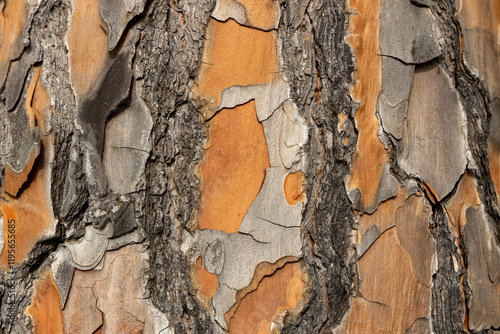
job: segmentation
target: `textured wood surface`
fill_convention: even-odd
[[[494,333],[500,330],[500,37],[500,5],[498,1],[410,0],[247,0],[0,0],[0,333]]]

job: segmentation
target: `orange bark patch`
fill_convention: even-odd
[[[456,237],[460,237],[466,222],[466,210],[471,206],[477,208],[480,204],[479,194],[478,194],[474,178],[470,172],[466,172],[462,177],[458,185],[456,193],[453,195],[445,206],[451,223],[450,229],[452,230]],[[491,164],[491,157],[490,162]]]
[[[49,187],[46,172],[41,161],[38,161],[32,175],[28,181],[27,186],[17,199],[5,193],[3,195],[5,199],[1,207],[4,221],[15,220],[16,257],[15,262],[17,264],[21,263],[37,241],[42,235],[47,234],[52,226],[53,218],[52,209],[50,204]],[[7,255],[4,251],[0,258],[0,263],[3,268],[7,268]],[[8,232],[7,227],[5,224],[5,237],[7,241]]]
[[[494,10],[496,17],[495,15],[495,19],[497,23],[497,30],[500,35],[500,4],[497,0],[495,3],[494,1]]]
[[[271,275],[263,278],[260,282],[257,289],[246,295],[241,301],[229,324],[229,333],[271,333],[271,323],[284,311],[296,308],[301,300],[304,287],[304,283],[299,262],[288,263]]]
[[[139,334],[143,334],[144,332],[144,323],[138,320],[130,314],[126,313],[125,315],[121,317],[120,321],[114,333],[122,333]]]
[[[16,256],[15,263],[19,264],[30,251],[32,247],[43,235],[48,234],[54,226],[54,221],[50,196],[50,174],[49,167],[50,153],[48,149],[52,144],[50,135],[45,135],[41,130],[41,136],[40,154],[35,160],[34,156],[25,170],[20,174],[15,174],[6,167],[6,175],[1,209],[5,221],[14,219],[15,223]],[[27,100],[29,112],[34,117],[36,126],[47,121],[44,116],[49,104],[49,97],[39,78],[38,68],[30,86],[31,94]],[[0,264],[4,269],[7,265],[7,254],[3,252],[0,258]],[[6,223],[4,237],[9,238]],[[37,96],[35,103],[31,103],[33,96]],[[7,193],[19,195],[14,197]]]
[[[259,263],[256,267],[250,284],[246,287],[238,291],[236,295],[236,303],[226,312],[225,317],[226,323],[230,323],[235,314],[239,307],[240,302],[245,296],[254,291],[258,289],[259,285],[264,278],[274,275],[276,271],[284,266],[289,263],[294,263],[298,261],[298,258],[287,256],[280,259],[276,263],[263,262]]]
[[[359,225],[360,235],[364,235],[371,227],[376,226],[380,235],[359,259],[358,264],[361,282],[359,297],[355,298],[345,329],[342,333],[404,333],[416,319],[429,316],[430,308],[430,287],[432,259],[435,253],[433,241],[428,230],[428,221],[431,210],[422,194],[408,198],[405,190],[400,188],[396,196],[380,204],[377,210],[371,215],[365,214],[361,216]]]
[[[426,198],[421,195],[411,195],[405,202],[404,206],[398,209],[396,213],[396,229],[399,242],[402,247],[406,252],[409,255],[413,270],[413,274],[418,281],[425,286],[430,287],[432,283],[433,264],[434,258],[436,252],[434,240],[429,229],[429,224],[432,214],[432,209]]]
[[[297,172],[288,174],[285,179],[284,185],[284,189],[285,195],[287,202],[291,205],[295,205],[299,201],[304,203],[306,196],[305,190],[306,186],[306,180],[304,174],[299,171]]]
[[[460,0],[461,7],[458,16],[463,32],[463,37],[465,49],[464,56],[469,66],[478,71],[481,78],[486,81],[492,99],[500,97],[500,82],[498,74],[500,71],[500,63],[498,59],[500,55],[500,51],[498,39],[500,35],[500,4],[498,0],[488,0],[474,1]]]
[[[114,251],[107,251],[101,264],[103,269],[87,271],[75,270],[73,281],[64,312],[67,333],[154,333],[158,332],[157,326],[155,332],[155,312],[150,308],[151,304],[150,299],[144,295],[146,281],[144,274],[148,269],[147,256],[146,250],[143,245],[133,244]]]
[[[201,206],[198,228],[220,230],[229,233],[237,233],[244,216],[260,190],[265,177],[265,169],[270,166],[268,150],[262,126],[257,119],[254,100],[232,109],[222,109],[210,122],[210,132],[201,172],[202,185]],[[202,63],[193,92],[202,103],[201,109],[205,119],[211,118],[220,104],[221,92],[225,89],[235,85],[244,86],[267,83],[278,78],[278,62],[276,36],[274,32],[267,32],[242,26],[231,19],[223,23],[213,20],[209,23]],[[261,263],[256,269],[250,286],[238,292],[236,305],[224,315],[232,331],[240,333],[240,323],[252,322],[250,332],[254,333],[263,328],[269,329],[271,322],[280,311],[296,307],[302,295],[303,284],[299,264],[291,265],[298,270],[284,269],[282,274],[274,273],[277,267],[284,265],[288,259],[280,259],[279,264]],[[240,307],[239,300],[246,300],[251,294],[265,300],[271,289],[276,297],[270,298],[265,316],[261,313],[263,308],[254,303],[243,307],[246,311],[236,314]],[[262,5],[268,2],[258,1],[245,2],[249,15],[258,15],[260,19],[265,19],[262,13],[270,10]],[[290,200],[300,200],[300,193],[295,195],[299,186],[300,177],[296,174],[283,187],[289,188]],[[218,285],[210,275],[199,289],[205,291],[209,297],[213,295]],[[198,277],[203,269],[199,258],[195,277],[199,282],[204,281]],[[271,280],[268,287],[261,288],[262,282]],[[234,326],[228,319],[237,319]],[[248,319],[252,317],[260,320],[256,322]],[[263,279],[267,272],[272,277]]]
[[[210,117],[220,103],[222,90],[235,85],[243,86],[270,82],[277,78],[278,74],[277,51],[275,32],[266,32],[242,26],[232,19],[222,23],[211,19],[207,29],[207,37],[199,75],[193,90],[201,99],[205,100],[203,111],[205,117]]]
[[[63,333],[63,316],[60,298],[60,294],[56,284],[53,279],[50,267],[43,272],[40,278],[34,281],[34,293],[32,297],[31,305],[27,308],[26,312],[33,320],[35,328],[35,333],[40,334],[45,334]]]
[[[24,46],[21,40],[27,17],[27,12],[25,4],[25,1],[15,1],[7,1],[2,11],[0,11],[0,35],[1,33],[0,42],[0,84],[1,84],[7,73],[9,65],[11,60],[16,58],[22,50]],[[1,3],[0,8],[1,10],[3,6]]]
[[[209,272],[206,269],[202,264],[202,259],[203,258],[199,257],[196,263],[196,267],[192,271],[192,278],[193,286],[197,291],[197,295],[198,299],[202,302],[207,309],[211,308],[210,304],[210,300],[215,294],[219,286],[217,275]]]
[[[352,90],[352,95],[360,104],[355,116],[356,126],[359,132],[356,154],[354,158],[352,171],[347,183],[348,190],[359,189],[361,193],[361,203],[364,208],[371,207],[374,203],[383,167],[387,160],[385,149],[377,136],[379,124],[375,114],[378,95],[381,88],[381,59],[377,56],[380,52],[379,43],[379,13],[380,1],[351,0],[350,5],[357,13],[350,21],[350,34],[348,40],[354,51],[356,62],[355,84]]]
[[[132,245],[120,249],[111,254],[109,252],[106,254],[103,271],[107,272],[107,275],[97,278],[92,290],[97,299],[97,308],[102,311],[104,316],[103,325],[103,332],[108,333],[143,333],[145,322],[150,320],[151,316],[150,311],[142,301],[144,288],[144,275],[146,256],[145,249],[140,245]]]
[[[373,333],[388,334],[396,332],[396,328],[393,332],[388,323],[388,317],[392,316],[390,307],[369,301],[358,297],[353,300],[351,312],[348,321],[347,328],[340,333],[354,334],[363,333]],[[401,333],[405,333],[404,329]]]
[[[246,104],[232,109],[224,109],[214,118],[210,136],[211,144],[205,154],[204,161],[201,171],[202,186],[201,203],[201,210],[199,222],[199,229],[210,229],[219,230],[229,233],[236,233],[248,209],[260,190],[265,176],[265,169],[270,166],[268,152],[262,125],[258,121],[256,114],[254,100]]]
[[[410,257],[399,243],[395,227],[383,233],[372,246],[358,262],[360,275],[362,282],[360,288],[360,296],[353,301],[353,308],[348,318],[347,333],[404,333],[417,318],[426,318],[430,316],[430,288],[420,284],[414,276]]]
[[[364,235],[371,227],[375,225],[378,229],[381,234],[384,231],[395,224],[395,216],[397,209],[403,206],[407,196],[406,190],[399,188],[396,196],[381,203],[376,211],[372,214],[364,214],[360,217],[359,222],[359,230],[361,235]]]
[[[490,141],[490,148],[489,152],[490,164],[490,169],[491,175],[497,191],[499,197],[500,199],[500,146]]]
[[[500,21],[500,5],[497,0],[485,0],[474,2],[472,1],[460,0],[460,8],[459,12],[467,28],[477,27],[477,28],[485,30],[494,34],[498,32]]]
[[[97,299],[92,290],[92,288],[95,283],[96,279],[102,279],[105,273],[99,270],[85,271],[75,270],[71,287],[63,313],[64,314],[66,334],[94,333],[101,329],[102,333],[103,315],[96,307]]]
[[[93,88],[97,86],[104,72],[110,61],[107,44],[107,34],[103,28],[104,22],[102,22],[99,11],[99,1],[75,0],[76,9],[73,17],[71,29],[67,40],[70,58],[71,80],[72,85],[79,100],[83,100],[89,96]]]
[[[17,230],[17,223],[19,219],[16,211],[12,209],[9,205],[3,204],[2,203],[1,208],[3,218],[4,238],[4,247],[1,254],[1,264],[3,269],[8,269],[7,263],[8,255],[6,250],[14,250],[11,254],[15,254],[15,261],[11,258],[10,264],[17,264],[20,262],[17,258],[17,237],[18,239]]]

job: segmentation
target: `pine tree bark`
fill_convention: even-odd
[[[0,333],[494,333],[500,330],[500,102],[500,4],[494,0],[471,2],[448,0],[306,0],[108,0],[0,0],[0,224]]]

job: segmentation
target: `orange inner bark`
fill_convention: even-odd
[[[201,206],[198,228],[220,230],[229,233],[237,233],[240,225],[248,209],[261,189],[265,176],[265,169],[270,166],[268,151],[262,125],[257,119],[254,100],[231,109],[223,109],[209,122],[210,132],[201,172],[202,185]],[[202,108],[206,118],[212,116],[220,103],[221,91],[234,85],[245,86],[270,82],[278,78],[278,63],[276,37],[274,32],[266,32],[242,26],[231,19],[226,22],[210,21],[207,31],[207,38],[201,67],[193,92],[205,102]],[[231,328],[240,328],[240,324],[252,320],[252,333],[265,329],[269,332],[271,322],[277,312],[296,307],[302,295],[303,283],[299,264],[286,264],[286,268],[263,280],[252,294],[264,300],[269,296],[274,296],[263,313],[263,309],[255,303],[249,306],[242,306],[249,312],[240,312],[232,317]],[[202,302],[206,303],[215,293],[219,285],[216,276],[207,272],[203,267],[199,258],[192,274],[195,286],[201,294]],[[303,200],[301,189],[303,178],[298,172],[284,185],[291,201]],[[240,329],[230,329],[236,333]],[[247,295],[241,300],[247,300]]]
[[[229,233],[236,233],[248,209],[260,190],[265,176],[265,169],[270,166],[267,147],[262,125],[257,119],[254,100],[241,106],[222,110],[209,122],[210,132],[201,172],[202,185],[201,206],[198,228],[219,230]],[[204,51],[202,65],[193,91],[201,98],[211,101],[206,107],[211,115],[220,103],[221,92],[232,85],[249,85],[269,82],[275,79],[277,75],[276,42],[273,32],[265,32],[241,26],[232,19],[224,23],[211,20],[207,29],[207,39]],[[201,301],[208,305],[208,300],[215,294],[218,284],[216,275],[208,273],[199,261],[192,273],[198,287]]]
[[[260,282],[257,289],[247,294],[241,301],[229,324],[229,333],[247,333],[271,333],[271,323],[279,316],[280,312],[296,308],[301,300],[304,287],[304,283],[299,262],[295,262],[286,264],[272,275],[264,277]]]
[[[51,137],[41,134],[40,153],[35,161],[32,170],[29,165],[22,174],[14,174],[18,177],[5,177],[5,190],[20,187],[19,178],[27,178],[26,183],[16,198],[3,191],[1,209],[4,221],[4,237],[6,242],[11,234],[15,234],[15,264],[21,263],[32,248],[35,243],[43,235],[48,233],[53,226],[53,215],[50,196],[50,176],[47,169],[49,156],[47,149],[51,144]],[[38,96],[34,104],[27,102],[29,109],[33,108],[30,114],[34,115],[37,126],[44,121],[41,115],[45,113],[43,111],[49,107],[49,99],[39,78],[38,73],[33,78],[30,86],[37,86],[32,96]],[[8,256],[7,252],[2,251],[0,258],[0,266],[4,269],[8,267]],[[10,219],[15,222],[15,229],[10,231],[7,223]],[[27,101],[32,101],[30,96]]]
[[[59,291],[56,284],[53,279],[50,267],[42,273],[41,278],[34,281],[34,293],[32,297],[31,305],[27,308],[26,312],[33,320],[34,325],[36,326],[35,333],[40,334],[46,334],[63,333],[63,317]]]
[[[359,225],[358,229],[361,235],[364,235],[372,226],[376,226],[380,233],[385,230],[394,225],[395,221],[395,214],[398,208],[403,206],[408,195],[406,191],[402,188],[398,188],[398,191],[396,197],[391,198],[381,203],[376,211],[372,214],[363,214],[359,219]]]
[[[265,176],[265,169],[270,165],[267,147],[262,126],[258,121],[256,114],[254,100],[246,104],[232,109],[224,109],[214,118],[211,133],[211,145],[206,151],[201,173],[203,185],[201,199],[201,210],[198,228],[219,230],[229,233],[236,233],[248,209],[260,190]]]
[[[350,190],[358,188],[361,193],[361,200],[363,207],[369,207],[374,204],[383,167],[387,160],[385,148],[378,138],[379,123],[375,114],[378,95],[381,88],[381,59],[376,55],[380,54],[379,42],[379,10],[380,4],[379,0],[373,1],[351,0],[350,5],[357,14],[352,16],[350,23],[350,34],[348,40],[354,51],[356,62],[355,84],[352,93],[354,98],[361,103],[355,117],[356,126],[359,132],[356,153],[347,186]]]
[[[208,272],[202,264],[202,258],[198,257],[196,264],[196,270],[192,270],[192,276],[193,286],[198,292],[197,297],[202,301],[206,308],[211,308],[209,300],[215,295],[216,291],[219,287],[217,276],[218,275]]]
[[[470,172],[466,172],[462,177],[458,185],[457,190],[454,196],[452,196],[446,205],[447,212],[449,216],[451,225],[450,226],[456,237],[460,237],[466,223],[466,219],[465,215],[467,208],[472,207],[477,208],[480,204],[479,194],[477,190],[474,178]]]
[[[193,89],[197,95],[211,101],[210,108],[212,112],[220,104],[221,92],[225,89],[234,85],[244,86],[270,82],[277,78],[278,71],[276,38],[274,32],[266,32],[242,26],[235,21],[231,19],[225,22],[219,22],[215,20],[211,20],[207,28],[207,37],[199,75],[196,81],[196,85]]]
[[[102,76],[104,71],[110,60],[107,44],[107,35],[102,25],[104,24],[101,19],[99,11],[99,4],[97,1],[75,0],[76,10],[73,17],[72,25],[68,38],[68,46],[70,59],[71,75],[71,82],[78,99],[83,99],[87,98]]]
[[[203,186],[199,224],[199,229],[214,229],[232,233],[236,233],[246,212],[261,188],[265,175],[265,169],[270,165],[263,127],[257,119],[254,100],[237,108],[221,110],[212,120],[208,146],[201,171]],[[196,93],[219,104],[222,90],[234,85],[249,85],[269,82],[275,79],[277,75],[276,41],[274,33],[243,27],[233,20],[222,23],[212,19],[207,29],[207,40],[197,85],[194,89]]]
[[[306,186],[306,180],[304,174],[299,171],[297,172],[288,174],[285,179],[284,186],[285,195],[287,202],[291,205],[295,205],[299,201],[304,203],[306,196],[305,190]]]
[[[358,297],[353,300],[352,310],[348,319],[346,333],[404,333],[417,318],[424,318],[428,316],[430,300],[430,289],[417,281],[412,272],[411,258],[399,243],[395,229],[389,229],[383,234],[378,239],[358,262],[360,276],[363,281],[360,288],[360,293],[362,297]]]
[[[13,48],[13,45],[17,43],[22,36],[23,30],[26,24],[27,14],[25,3],[25,1],[7,1],[2,11],[0,11],[0,35],[1,33],[0,42],[0,72],[5,71],[9,65],[10,60],[17,56],[15,53],[17,48]],[[0,5],[1,10],[4,5]]]

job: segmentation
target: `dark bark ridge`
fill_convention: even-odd
[[[349,87],[353,82],[353,75],[355,68],[352,50],[346,41],[348,18],[346,3],[342,1],[308,1],[289,0],[281,2],[282,15],[279,32],[284,70],[290,84],[292,97],[302,113],[312,119],[308,151],[309,159],[307,178],[308,203],[303,213],[302,242],[305,269],[312,281],[307,303],[296,319],[287,319],[282,333],[316,333],[331,330],[340,323],[350,306],[355,287],[356,271],[352,234],[355,227],[354,211],[346,193],[344,180],[350,172],[351,160],[356,147],[357,134],[353,124],[356,107],[349,95]],[[339,131],[337,126],[339,113],[346,113],[348,121],[344,130]],[[347,147],[343,143],[344,137],[350,139]]]
[[[441,65],[453,80],[466,116],[467,126],[467,142],[473,161],[469,161],[468,170],[472,172],[478,185],[477,189],[486,212],[493,224],[497,243],[499,239],[500,217],[498,207],[498,199],[489,168],[488,144],[490,109],[491,102],[484,81],[474,75],[464,62],[463,55],[463,43],[461,26],[457,19],[457,11],[454,0],[438,0],[429,7],[437,19],[444,42],[440,44],[444,52],[439,59]],[[441,207],[435,209],[435,235],[438,254],[438,271],[434,276],[432,305],[433,311],[433,328],[436,333],[445,333],[462,331],[472,292],[467,279],[463,279],[463,288],[460,284],[460,276],[467,272],[468,253],[463,240],[460,244],[464,258],[459,255],[455,242],[451,243],[452,235],[446,225],[447,219]],[[461,268],[457,272],[453,269],[452,256],[459,263]],[[466,301],[466,309],[463,311],[463,297]]]
[[[467,117],[468,147],[472,153],[473,163],[467,167],[474,175],[478,184],[478,190],[487,212],[496,223],[497,240],[499,240],[500,217],[498,205],[498,197],[490,174],[488,151],[488,139],[490,130],[489,121],[491,114],[491,101],[484,81],[474,75],[464,62],[463,55],[463,43],[460,38],[462,31],[456,16],[456,10],[453,0],[440,0],[431,8],[438,21],[444,40],[442,44],[443,54],[441,58],[441,64],[453,78]]]
[[[457,333],[462,331],[464,326],[465,312],[463,308],[463,289],[460,283],[460,279],[464,272],[462,259],[458,251],[455,238],[449,229],[450,223],[446,215],[445,209],[441,206],[434,206],[431,230],[435,240],[438,266],[438,270],[433,276],[431,311],[432,328],[435,333]],[[455,270],[455,263],[458,264],[458,270]]]
[[[29,40],[31,48],[38,48],[40,52],[39,59],[43,74],[41,78],[50,96],[54,97],[54,117],[50,120],[55,139],[54,146],[56,153],[51,175],[52,181],[51,191],[53,210],[57,218],[62,201],[62,195],[68,162],[69,150],[72,138],[73,118],[75,98],[69,82],[69,62],[67,50],[64,42],[68,27],[67,23],[70,13],[70,9],[65,1],[46,1],[32,8],[29,13],[28,28],[25,37]],[[31,319],[23,312],[31,302],[31,298],[33,291],[33,280],[39,277],[41,269],[45,268],[50,255],[64,239],[65,229],[62,224],[58,224],[54,235],[37,242],[21,264],[14,270],[15,274],[14,287],[8,286],[6,279],[13,276],[8,273],[3,273],[0,282],[0,323],[0,333],[30,333],[32,329]],[[28,68],[29,74],[24,78],[19,106],[25,106],[28,84],[33,75],[33,69]],[[6,320],[9,313],[9,308],[14,308],[17,315],[16,321],[12,324]],[[10,299],[7,304],[7,289],[16,289],[16,295],[14,300]]]
[[[150,2],[145,11],[145,17],[140,24],[141,36],[138,46],[137,61],[138,80],[142,82],[142,97],[150,109],[154,124],[150,139],[153,148],[146,166],[146,195],[144,228],[149,243],[150,267],[148,289],[153,304],[167,316],[176,333],[207,333],[214,332],[214,327],[206,310],[194,298],[189,274],[190,264],[185,254],[180,249],[185,233],[189,233],[199,208],[201,182],[196,172],[202,157],[205,137],[201,115],[189,100],[190,91],[200,63],[203,49],[205,32],[214,3],[213,1],[186,0],[174,2],[158,1]]]

